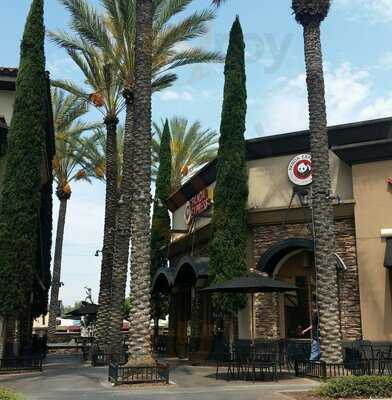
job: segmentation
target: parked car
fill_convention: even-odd
[[[124,332],[128,332],[130,328],[130,322],[126,320],[123,320],[122,331]]]
[[[67,333],[80,333],[81,331],[81,326],[79,325],[69,325],[67,329]]]
[[[74,326],[80,326],[80,321],[78,320],[71,319],[57,318],[56,321],[57,326],[56,329],[57,332],[68,332],[69,327]]]

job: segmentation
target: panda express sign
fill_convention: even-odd
[[[185,219],[188,225],[190,225],[195,217],[201,214],[209,208],[211,201],[212,195],[208,189],[204,189],[192,198],[186,203],[185,214]]]
[[[294,185],[299,186],[306,186],[312,183],[312,169],[311,154],[299,154],[293,158],[290,162],[288,166],[288,175],[289,179]]]

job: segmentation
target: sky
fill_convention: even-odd
[[[295,21],[290,8],[291,0],[229,0],[217,13],[204,38],[195,41],[194,45],[224,53],[227,49],[228,35],[235,16],[239,15],[245,37],[248,104],[246,138],[283,133],[306,128],[308,124],[302,29]],[[322,25],[322,36],[326,89],[328,124],[333,125],[392,115],[392,0],[334,0],[328,18]],[[78,183],[72,186],[72,196],[68,206],[64,241],[61,298],[66,306],[85,297],[84,286],[91,287],[94,300],[98,299],[98,294],[101,258],[93,256],[102,246],[104,207],[104,185],[95,181],[93,184]],[[224,80],[222,63],[202,66],[187,66],[178,71],[179,78],[173,87],[153,96],[153,119],[158,122],[163,118],[176,116],[185,117],[192,121],[199,120],[203,127],[219,130]],[[2,23],[0,27],[1,46],[0,67],[17,67],[19,62],[19,47],[25,21],[31,0],[1,0]],[[52,78],[73,79],[82,83],[81,74],[64,52],[48,41],[46,47],[47,68]],[[47,30],[68,29],[69,15],[58,0],[46,0],[45,21]],[[210,0],[193,0],[185,14],[208,7]],[[54,214],[54,235],[56,231],[58,203],[56,199]],[[93,120],[99,118],[96,112],[91,112],[85,119]],[[99,7],[99,0],[89,0],[90,4]]]

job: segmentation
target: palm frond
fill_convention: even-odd
[[[176,15],[184,11],[188,5],[193,1],[191,0],[160,0],[160,1],[155,2],[159,4],[154,4],[154,9],[153,32],[157,33]]]
[[[104,23],[102,16],[84,0],[59,0],[69,11],[71,16],[71,27],[85,39],[89,42],[106,52],[110,52],[112,44]]]
[[[207,22],[212,21],[215,17],[215,13],[211,10],[208,9],[196,12],[182,20],[176,24],[170,25],[168,24],[157,33],[154,43],[154,48],[153,53],[155,56],[159,56],[167,51],[172,50],[174,45],[186,41],[194,39],[207,33],[208,29]]]
[[[63,90],[74,95],[76,97],[80,99],[84,99],[87,103],[88,98],[88,94],[82,88],[78,86],[73,82],[69,80],[52,80],[51,83],[52,86]]]
[[[172,86],[172,85],[177,79],[177,74],[167,73],[153,79],[152,84],[152,88],[153,92],[158,92]]]
[[[221,53],[212,51],[206,51],[200,48],[189,48],[189,49],[176,53],[172,57],[168,57],[165,63],[167,67],[166,66],[166,70],[169,70],[188,65],[192,64],[213,63],[220,63],[224,61],[224,58]]]
[[[86,132],[98,128],[101,124],[94,122],[85,122],[80,119],[87,113],[88,109],[87,103],[76,96],[71,94],[67,94],[58,88],[53,88],[52,93],[53,114],[55,133],[55,143],[56,151],[53,163],[54,178],[58,185],[63,188],[72,181],[78,179],[90,180],[92,173],[91,163],[86,152],[82,135]],[[79,173],[82,169],[83,173]]]
[[[74,36],[64,31],[50,32],[49,37],[60,46],[64,48],[84,75],[88,89],[83,92],[97,93],[103,98],[104,104],[98,111],[116,115],[124,108],[125,104],[121,94],[124,88],[134,88],[134,61],[135,23],[135,0],[100,0],[103,11],[99,12],[88,4],[87,0],[59,0],[69,10],[71,17],[71,28],[75,32]],[[154,0],[153,31],[153,50],[152,85],[154,91],[159,91],[172,86],[177,79],[177,75],[170,72],[179,67],[199,63],[222,62],[224,58],[220,53],[208,51],[189,45],[188,42],[205,34],[208,29],[208,23],[215,18],[215,13],[210,7],[183,17],[178,16],[192,4],[193,0]],[[108,80],[104,70],[109,63],[113,67],[112,79]],[[63,88],[75,94],[75,88],[68,83],[68,90],[64,84]],[[188,46],[184,51],[183,43]]]
[[[220,7],[224,2],[225,4],[226,0],[212,0],[212,5],[214,5],[218,7]]]
[[[191,124],[186,118],[173,117],[169,122],[171,137],[172,169],[172,189],[176,190],[179,186],[186,171],[188,171],[187,175],[192,174],[202,166],[216,157],[218,140],[218,136],[216,132],[208,129],[203,129],[200,122],[197,121]],[[152,128],[153,128],[152,151],[152,174],[155,179],[159,164],[159,150],[164,124],[164,120],[159,124],[154,122]]]

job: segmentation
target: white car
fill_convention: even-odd
[[[59,318],[56,318],[56,322],[57,328],[56,326],[56,331],[65,332],[67,332],[68,328],[72,326],[80,326],[80,320],[69,319],[65,319],[61,318],[57,317]]]

